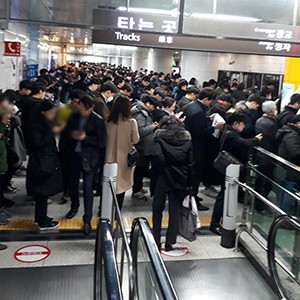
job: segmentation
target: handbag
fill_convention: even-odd
[[[135,147],[133,147],[131,151],[128,154],[127,160],[128,162],[128,167],[132,167],[136,166],[137,163],[139,158],[140,158],[140,154],[139,153]]]
[[[213,165],[215,169],[224,175],[226,175],[226,170],[228,166],[232,164],[241,166],[240,167],[240,173],[244,168],[244,164],[239,161],[236,157],[227,151],[223,149],[226,140],[227,134],[228,136],[228,131],[225,131],[222,137],[221,136],[222,141],[221,142],[220,151],[217,157],[214,161]]]
[[[195,199],[190,193],[185,199],[183,204],[181,208],[180,215],[179,229],[179,233],[182,237],[191,242],[196,240],[197,238],[197,229],[198,213],[195,212],[193,208],[193,201],[195,201]],[[188,207],[186,207],[186,204],[188,204]]]

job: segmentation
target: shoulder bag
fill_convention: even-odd
[[[228,135],[228,131],[225,131],[222,136],[221,138],[221,142],[220,151],[217,157],[214,161],[213,165],[215,169],[224,175],[226,175],[226,170],[228,166],[232,164],[239,165],[240,165],[240,172],[244,169],[244,165],[233,155],[229,152],[225,150],[223,150],[226,139]]]

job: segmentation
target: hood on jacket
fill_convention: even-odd
[[[189,132],[184,129],[177,129],[173,130],[163,129],[159,129],[155,132],[154,139],[156,141],[162,139],[167,143],[171,145],[181,145],[186,143],[186,142],[191,140],[191,136]]]
[[[143,113],[148,113],[146,114],[150,115],[150,112],[143,103],[144,102],[138,101],[137,101],[135,105],[134,107],[133,105],[131,112],[133,117],[138,114],[142,112]]]
[[[292,125],[285,125],[280,129],[279,129],[277,133],[276,138],[279,144],[283,140],[284,136],[289,133],[300,134],[300,130],[296,130],[298,129],[294,126]]]

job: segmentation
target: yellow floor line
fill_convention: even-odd
[[[32,221],[34,220],[17,218],[13,218],[9,220],[9,224],[4,226],[0,226],[0,231],[8,231],[13,230],[18,231],[22,231],[22,230],[26,231],[37,230],[37,225]],[[61,223],[58,229],[63,230],[80,230],[83,225],[83,222],[81,218],[77,218],[69,219],[59,218],[61,219],[55,219]],[[205,227],[209,226],[211,220],[211,216],[200,216],[200,221],[202,226]],[[123,217],[124,225],[126,229],[130,228],[135,217]],[[168,224],[168,216],[164,216],[162,222],[162,228],[166,228]],[[95,216],[92,220],[92,225],[93,229],[96,229],[98,220]],[[146,216],[147,221],[152,228],[152,216]]]

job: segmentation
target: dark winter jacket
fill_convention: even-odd
[[[186,190],[188,186],[192,186],[193,168],[194,161],[193,156],[193,152],[190,133],[178,125],[177,128],[171,130],[163,129],[159,129],[155,132],[154,139],[154,147],[152,165],[152,177],[155,181],[161,174],[164,177],[169,187],[172,189]]]
[[[184,96],[184,97],[180,99],[177,105],[178,108],[178,112],[182,112],[185,113],[187,106],[192,102],[189,99]]]
[[[190,103],[187,107],[186,112],[186,121],[185,119],[186,128],[191,134],[193,146],[195,151],[204,151],[209,150],[209,145],[208,140],[214,132],[214,128],[212,127],[210,122],[206,115],[207,107],[202,104],[198,101]]]
[[[242,137],[240,133],[233,129],[232,127],[228,126],[226,132],[225,130],[226,137],[222,151],[223,150],[225,150],[230,153],[234,156],[241,162],[246,165],[248,161],[249,151],[251,147],[256,146],[260,144],[259,140],[255,138],[246,139]],[[222,136],[221,139],[219,140],[222,140]]]
[[[283,127],[283,126],[288,124],[293,118],[296,114],[297,114],[298,110],[293,108],[289,106],[286,106],[282,112],[277,116],[277,121],[279,128]]]
[[[152,126],[153,121],[152,116],[150,112],[141,101],[138,101],[136,105],[133,107],[131,112],[133,117],[137,122],[140,137],[140,141],[137,147],[140,153],[141,151],[143,155],[148,156],[152,155],[153,147],[153,143],[154,129]]]
[[[51,126],[41,114],[36,116],[35,121],[32,125],[30,133],[30,147],[31,151],[27,171],[26,185],[28,193],[29,194],[37,196],[51,196],[57,194],[63,190],[61,170],[55,138]]]
[[[255,127],[256,134],[258,134],[262,133],[263,135],[263,139],[260,146],[265,149],[275,154],[277,153],[278,145],[278,143],[276,139],[276,135],[278,130],[278,126],[276,120],[266,115],[264,115],[259,119],[257,121]]]
[[[0,119],[0,175],[5,173],[8,169],[7,156],[6,135],[7,127],[4,123],[2,123]]]
[[[295,165],[300,166],[300,129],[293,125],[285,125],[278,131],[277,135],[277,139],[280,144],[279,143],[278,155],[287,160],[295,164]]]
[[[83,129],[87,137],[81,142],[81,149],[83,169],[87,172],[92,171],[97,171],[101,162],[104,162],[106,139],[106,131],[105,124],[102,118],[97,114],[93,112],[89,117]],[[76,146],[78,141],[73,139],[71,135],[73,131],[79,130],[80,114],[75,114],[71,116],[71,117],[65,129],[63,139],[64,145],[68,149],[64,149],[65,153],[70,153],[71,156],[75,152]]]

